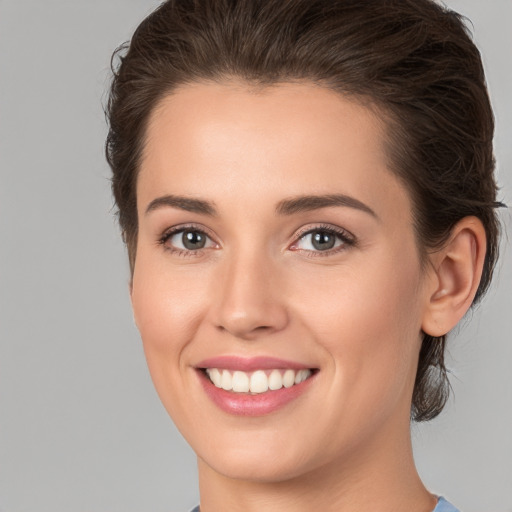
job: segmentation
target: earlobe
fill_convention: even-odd
[[[443,336],[453,329],[471,306],[480,282],[486,249],[486,239],[485,230],[481,221],[475,217],[465,217],[456,224],[452,230],[449,240],[442,248],[431,255],[432,270],[434,275],[433,284],[428,292],[427,303],[422,325],[423,332],[435,337]]]

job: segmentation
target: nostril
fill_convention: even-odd
[[[217,328],[220,331],[226,333],[230,333],[238,338],[248,340],[252,340],[257,338],[262,335],[267,335],[277,330],[277,329],[269,325],[251,326],[239,324],[237,325],[218,325]]]

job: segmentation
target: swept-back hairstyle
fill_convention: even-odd
[[[107,109],[110,128],[106,144],[107,158],[113,172],[112,186],[132,271],[135,263],[138,231],[136,185],[149,115],[162,98],[186,83],[238,79],[259,87],[290,81],[303,81],[320,85],[376,109],[386,124],[389,167],[403,182],[412,197],[415,233],[424,264],[430,251],[440,247],[449,237],[452,228],[462,217],[474,215],[482,221],[487,235],[487,248],[482,278],[475,299],[479,300],[489,285],[497,256],[499,227],[495,211],[497,205],[492,142],[494,126],[480,55],[460,15],[430,0],[168,0],[139,24],[130,43],[118,48],[113,57],[113,78]],[[411,417],[417,421],[429,420],[439,414],[447,400],[449,387],[444,360],[445,336],[436,338],[424,333],[412,402]]]

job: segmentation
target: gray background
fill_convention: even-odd
[[[194,457],[166,415],[152,387],[130,310],[126,258],[111,211],[108,169],[102,155],[106,130],[101,106],[109,79],[108,67],[111,50],[128,38],[139,21],[159,2],[152,0],[0,0],[0,509],[6,512],[126,512],[186,510],[198,500]],[[505,241],[499,273],[488,297],[451,341],[454,396],[443,415],[428,425],[412,428],[419,471],[430,489],[445,494],[465,511],[512,512],[512,307],[512,271],[510,241]],[[501,198],[512,205],[512,37],[509,25],[512,14],[511,0],[452,0],[447,3],[473,20],[476,40],[482,50],[497,121],[496,149]],[[502,218],[510,232],[511,213],[503,212]]]

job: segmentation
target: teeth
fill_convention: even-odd
[[[222,378],[221,374],[219,370],[215,368],[208,370],[208,374],[211,380],[214,384],[218,388],[222,387]]]
[[[235,371],[233,375],[232,382],[232,390],[235,392],[249,392],[249,378],[246,373],[239,371]]]
[[[294,385],[295,377],[295,373],[293,370],[289,369],[287,370],[286,370],[283,376],[283,384],[285,388],[288,388]]]
[[[298,384],[302,382],[308,378],[311,374],[311,371],[306,369],[302,369],[297,372],[295,376],[295,384]]]
[[[282,388],[283,386],[283,379],[281,373],[277,370],[273,370],[270,375],[268,379],[268,388],[271,390],[277,390]]]
[[[251,375],[250,380],[250,391],[253,393],[262,393],[268,391],[268,379],[264,371],[258,370]]]
[[[283,370],[276,369],[272,370],[258,370],[251,373],[240,371],[236,371],[232,372],[226,369],[210,368],[205,370],[213,384],[219,388],[237,393],[247,393],[258,394],[266,392],[269,390],[280,390],[282,387],[289,388],[304,381],[311,376],[312,372],[308,369],[294,370],[291,369]]]
[[[227,390],[232,390],[232,378],[231,373],[227,370],[223,370],[222,372],[221,381],[221,385],[222,389]]]

